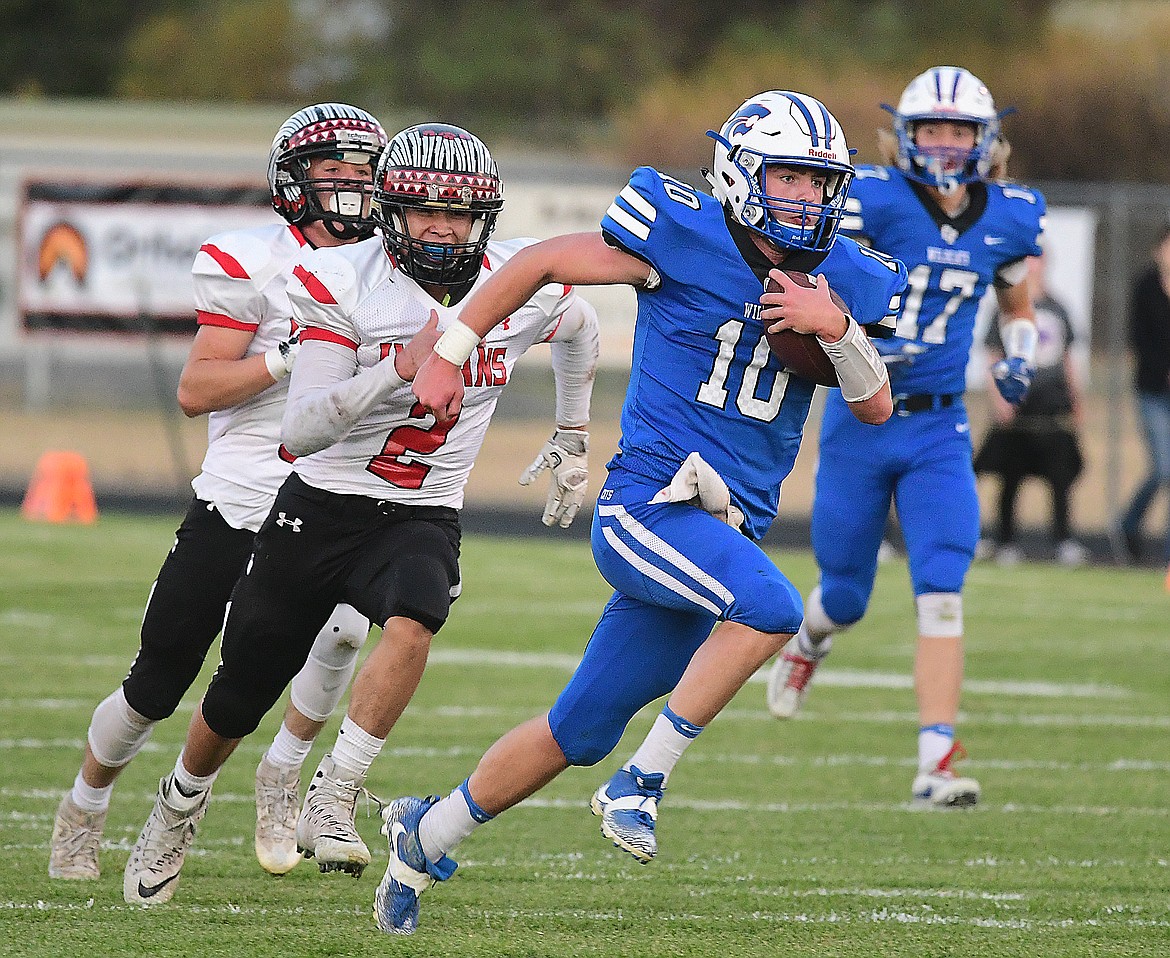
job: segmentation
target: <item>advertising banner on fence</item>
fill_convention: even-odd
[[[191,335],[196,329],[190,267],[201,244],[214,233],[277,222],[265,186],[169,185],[140,183],[30,182],[24,184],[18,228],[18,271],[20,324],[24,331],[141,334],[155,333]]]

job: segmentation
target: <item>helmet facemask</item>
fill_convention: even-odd
[[[826,251],[831,247],[844,214],[845,201],[854,173],[845,141],[839,126],[823,105],[811,97],[782,91],[770,91],[746,102],[724,125],[720,133],[707,132],[715,142],[713,170],[708,176],[715,195],[739,222],[765,239],[780,250]],[[766,170],[775,165],[822,174],[826,180],[820,202],[787,199],[767,193]]]
[[[1000,121],[1010,110],[997,113],[990,93],[978,78],[964,69],[952,67],[935,67],[912,80],[903,93],[896,110],[885,103],[881,106],[893,115],[893,130],[897,143],[897,166],[910,178],[950,195],[963,184],[987,179],[992,169],[1000,136]],[[963,122],[975,128],[975,144],[969,149],[950,147],[919,147],[916,141],[916,128],[921,122]]]
[[[476,137],[456,127],[439,124],[426,124],[405,130],[392,139],[375,176],[372,216],[382,234],[386,251],[402,271],[421,284],[447,287],[459,297],[474,283],[479,274],[488,243],[503,203],[503,193],[496,166],[486,147]],[[434,243],[416,238],[410,231],[407,215],[408,210],[424,211],[428,210],[470,214],[470,233],[464,242]]]

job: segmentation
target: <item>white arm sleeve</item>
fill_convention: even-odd
[[[359,371],[355,351],[350,347],[320,340],[310,340],[302,345],[292,377],[281,428],[281,439],[289,453],[295,456],[304,456],[328,447],[346,436],[361,417],[393,391],[406,384],[395,371],[393,353],[372,366]]]
[[[591,396],[599,354],[599,329],[596,311],[591,305],[579,297],[575,297],[573,302],[561,316],[561,321],[550,342],[551,356],[556,388],[556,423],[562,426],[583,426],[589,424]]]

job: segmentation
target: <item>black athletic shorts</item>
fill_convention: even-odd
[[[222,643],[222,663],[204,700],[204,716],[215,732],[231,739],[251,733],[305,662],[316,637],[337,604],[347,602],[381,628],[390,617],[402,616],[415,620],[434,633],[441,628],[460,586],[459,563],[460,529],[458,511],[448,507],[402,505],[359,496],[332,493],[309,486],[294,471],[281,487],[270,513],[256,537],[253,552],[233,592]]]

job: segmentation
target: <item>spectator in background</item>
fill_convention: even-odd
[[[1086,548],[1070,535],[1069,491],[1084,467],[1077,434],[1082,414],[1082,393],[1069,351],[1075,336],[1066,309],[1049,295],[1045,287],[1043,257],[1030,257],[1028,275],[1038,330],[1034,383],[1022,403],[1015,408],[991,388],[993,423],[975,459],[976,474],[997,473],[1001,478],[996,541],[990,553],[1000,565],[1014,565],[1024,557],[1016,541],[1016,504],[1019,487],[1027,475],[1046,479],[1052,491],[1052,538],[1057,562],[1068,567],[1084,564],[1090,556]],[[998,321],[993,321],[985,341],[994,362],[1004,356]]]
[[[1135,362],[1135,383],[1140,417],[1149,458],[1149,473],[1136,491],[1121,519],[1120,530],[1129,556],[1136,561],[1142,557],[1142,524],[1146,513],[1159,488],[1164,487],[1170,495],[1170,223],[1163,228],[1153,252],[1153,263],[1137,280],[1131,299],[1130,328],[1130,343]],[[1164,563],[1170,563],[1170,519],[1168,517],[1161,558]]]

